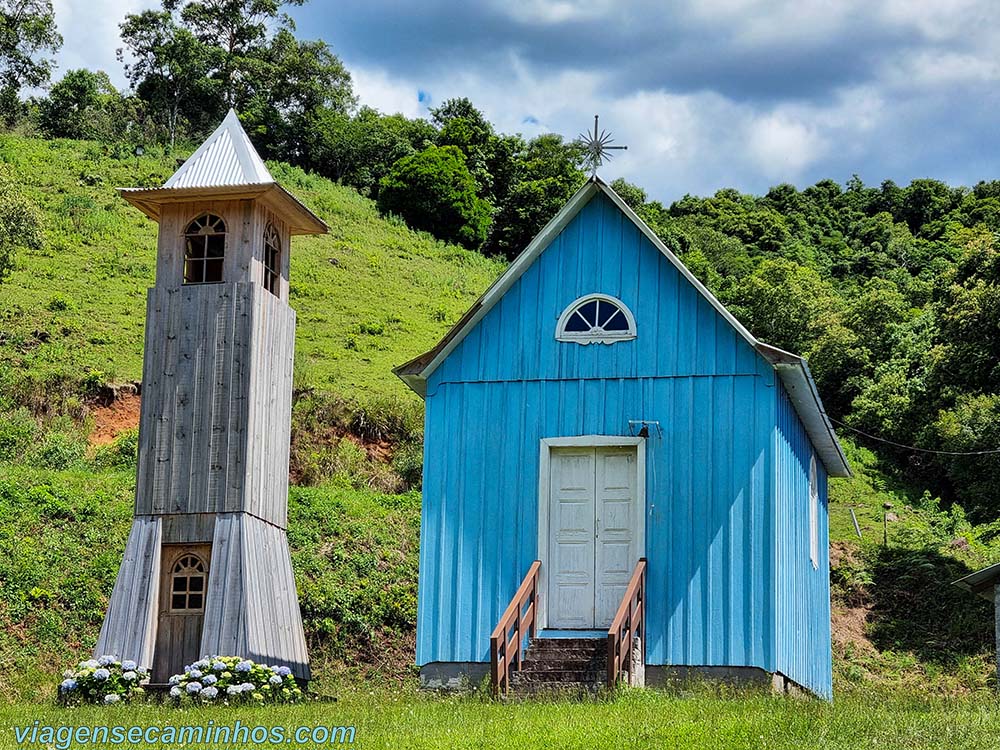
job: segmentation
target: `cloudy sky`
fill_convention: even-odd
[[[628,150],[601,171],[608,180],[622,175],[664,202],[729,186],[757,194],[782,181],[803,187],[827,176],[843,183],[857,173],[867,184],[932,176],[959,185],[1000,178],[1000,92],[1000,3],[992,0],[509,0],[393,2],[389,0],[315,0],[294,12],[302,38],[324,38],[350,69],[362,103],[416,117],[449,97],[468,96],[503,131],[532,135],[553,130],[571,138],[591,124],[594,113]],[[66,42],[59,61],[63,69],[82,66],[105,69],[117,83],[124,83],[115,55],[118,22],[125,13],[154,4],[144,0],[55,0],[57,20]]]

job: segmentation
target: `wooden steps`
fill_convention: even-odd
[[[511,681],[511,696],[527,696],[547,693],[585,696],[594,695],[605,687],[607,676],[607,640],[602,638],[534,638],[530,642],[519,671],[513,673]]]

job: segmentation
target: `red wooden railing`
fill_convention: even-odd
[[[645,631],[645,608],[646,598],[645,577],[647,562],[645,558],[641,558],[635,568],[616,614],[608,631],[607,683],[609,688],[614,689],[623,673],[627,673],[630,683],[632,675],[632,651],[635,636],[639,638],[642,651],[642,662],[645,663],[646,636]]]
[[[526,575],[493,632],[490,641],[491,665],[491,683],[494,696],[497,697],[508,692],[511,674],[521,668],[523,642],[526,633],[532,639],[536,634],[538,588],[538,579],[541,562],[536,560],[530,567]]]

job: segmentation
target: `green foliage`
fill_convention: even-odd
[[[432,146],[416,154],[404,157],[395,163],[389,173],[381,179],[378,203],[380,210],[402,216],[414,227],[425,230],[444,240],[456,242],[473,249],[480,247],[485,240],[491,222],[490,205],[476,195],[476,183],[468,169],[461,151],[455,146]]]
[[[0,118],[8,125],[12,124],[19,113],[20,107],[18,96],[24,87],[41,87],[48,82],[55,61],[48,55],[54,54],[62,46],[62,38],[56,28],[52,0],[0,0]]]
[[[117,469],[122,470],[135,469],[138,459],[138,440],[139,432],[137,427],[121,433],[114,441],[109,444],[100,446],[94,451],[93,464],[99,469]]]
[[[174,705],[187,707],[193,703],[203,705],[259,705],[281,703],[298,703],[302,701],[303,694],[289,668],[278,665],[270,666],[256,663],[238,656],[212,656],[197,661],[181,674],[171,677],[170,682],[172,686],[169,693]]]
[[[26,409],[22,408],[11,412],[0,411],[0,462],[13,462],[22,459],[34,441],[37,429],[35,420]]]
[[[41,131],[49,138],[99,138],[114,127],[107,120],[115,115],[115,104],[120,97],[104,71],[94,73],[85,69],[69,70],[61,80],[52,87],[47,98],[41,100],[39,104],[38,120]]]
[[[18,248],[39,249],[42,244],[41,224],[38,210],[18,185],[12,173],[0,164],[0,282],[1,284],[14,268],[14,253]]]
[[[86,439],[73,431],[50,430],[46,433],[44,437],[28,454],[28,460],[35,465],[44,468],[62,470],[77,466],[82,462],[86,452]]]
[[[130,661],[123,662],[110,655],[106,655],[99,658],[80,662],[75,670],[68,670],[63,673],[63,679],[59,687],[59,702],[64,705],[77,706],[86,703],[100,705],[108,705],[145,699],[146,693],[143,684],[149,679],[148,670]]]

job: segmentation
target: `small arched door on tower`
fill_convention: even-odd
[[[184,667],[199,659],[210,561],[211,544],[191,545],[163,545],[161,564],[160,603],[152,682],[164,683],[173,675],[182,672]]]

